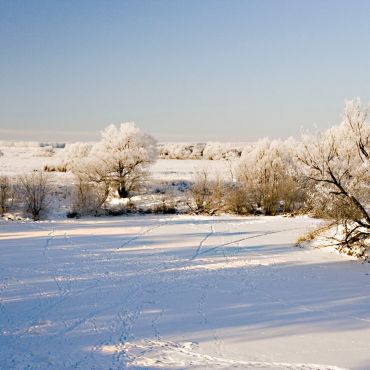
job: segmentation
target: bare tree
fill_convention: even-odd
[[[9,205],[12,195],[12,190],[10,181],[8,177],[4,176],[0,176],[0,215],[3,215],[8,209]]]
[[[49,204],[50,200],[51,187],[47,176],[41,172],[34,172],[32,173],[23,175],[19,177],[17,191],[19,196],[22,200],[24,204],[24,208],[26,212],[30,214],[34,220],[39,220],[42,213],[46,211]]]

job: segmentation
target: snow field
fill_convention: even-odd
[[[0,222],[0,369],[67,369],[211,369],[368,369],[370,364],[370,266],[329,251],[292,247],[297,237],[317,225],[319,221],[308,218],[260,217],[197,217],[176,215],[171,217],[143,216],[38,222]]]
[[[159,159],[150,168],[151,175],[154,180],[174,181],[185,180],[193,180],[196,172],[206,168],[212,173],[216,175],[225,175],[230,176],[230,166],[232,162],[219,160],[209,161],[211,160],[202,160],[190,159],[186,160],[164,159]],[[0,172],[2,175],[13,176],[31,172],[35,170],[43,170],[45,165],[54,165],[59,162],[59,158],[64,149],[54,148],[55,154],[51,157],[40,156],[40,147],[0,147],[4,155],[0,159]],[[69,172],[63,173],[52,172],[48,174],[57,184],[71,184],[73,181],[73,174]]]

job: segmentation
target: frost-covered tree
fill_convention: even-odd
[[[156,161],[157,157],[157,149],[156,142],[153,137],[143,132],[133,123],[123,123],[118,127],[112,125],[108,126],[102,133],[102,138],[100,142],[93,146],[88,156],[84,158],[74,167],[74,171],[80,175],[85,174],[92,182],[109,184],[110,187],[116,190],[121,198],[125,198],[129,196],[130,192],[138,190],[148,176],[148,170],[150,165]]]
[[[74,142],[76,143],[67,144],[64,150],[61,155],[61,161],[65,166],[67,170],[73,170],[73,169],[81,158],[87,158],[90,153],[92,149],[93,145],[92,143],[84,142]]]
[[[320,134],[303,138],[303,150],[299,157],[304,166],[306,177],[315,183],[315,192],[311,195],[314,199],[312,203],[328,215],[336,219],[341,225],[345,225],[345,243],[349,244],[366,239],[370,234],[370,216],[367,208],[370,203],[370,174],[369,170],[370,152],[370,126],[367,120],[367,109],[362,109],[359,99],[346,102],[343,120],[339,126],[335,126]]]
[[[252,149],[243,153],[237,172],[237,178],[238,182],[245,190],[249,198],[249,204],[253,204],[255,208],[260,208],[267,214],[272,215],[279,211],[280,207],[284,211],[292,211],[302,204],[303,191],[302,193],[299,173],[295,159],[295,149],[297,144],[292,138],[285,141],[277,140],[262,139],[256,143]]]
[[[92,143],[84,142],[77,142],[65,145],[64,149],[59,153],[55,161],[49,163],[44,166],[44,171],[51,172],[57,171],[58,172],[74,171],[74,168],[79,165],[80,160],[87,157],[92,149],[93,145]],[[39,149],[45,149],[45,147]],[[58,145],[57,143],[54,145]]]
[[[46,165],[44,169],[48,171],[59,171],[63,172],[68,171],[72,171],[73,173],[75,167],[79,165],[80,160],[87,157],[90,153],[93,146],[93,143],[83,142],[77,142],[71,143],[66,145],[65,147],[58,156],[57,160],[55,164],[50,164]]]
[[[218,160],[233,160],[239,158],[244,150],[250,146],[250,144],[244,143],[227,143],[210,142],[206,143],[163,143],[159,144],[159,156],[163,159],[195,159]]]

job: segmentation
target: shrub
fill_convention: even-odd
[[[34,220],[39,220],[41,215],[46,211],[50,202],[50,198],[51,188],[48,177],[41,172],[34,172],[29,174],[23,175],[19,177],[17,188],[17,192],[18,198],[22,198],[25,212],[31,215]]]
[[[194,180],[187,192],[187,199],[186,203],[192,213],[199,214],[203,213],[212,215],[218,213],[223,209],[224,205],[224,184],[219,177],[214,180],[210,180],[208,170],[201,170],[196,173]]]
[[[3,215],[8,209],[12,196],[12,187],[9,178],[5,176],[0,176],[0,215]]]
[[[241,215],[246,215],[250,214],[254,212],[253,205],[246,189],[240,185],[234,184],[234,185],[226,189],[225,200],[225,210],[228,212]]]
[[[295,148],[298,144],[291,140],[284,141],[263,139],[259,141],[251,151],[246,153],[241,160],[238,168],[236,177],[239,185],[247,191],[250,203],[254,209],[263,209],[264,213],[268,215],[274,215],[280,211],[291,212],[303,206],[304,202],[304,193],[302,190],[302,185],[301,176],[297,161],[295,159]]]
[[[101,209],[107,198],[110,191],[104,183],[99,183],[99,184],[90,182],[85,178],[80,176],[76,176],[76,181],[74,185],[74,189],[72,197],[72,202],[70,214],[75,215],[92,214],[97,215],[99,210]]]
[[[50,157],[54,156],[55,152],[54,148],[51,146],[42,146],[35,152],[34,156],[37,157]]]
[[[173,194],[172,194],[165,193],[161,194],[157,197],[158,199],[155,203],[151,210],[153,212],[151,213],[164,214],[174,214],[177,212],[175,204],[173,197]]]

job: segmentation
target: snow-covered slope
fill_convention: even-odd
[[[0,369],[120,369],[124,368],[141,369],[257,369],[370,369],[370,266],[330,252],[292,247],[295,239],[319,222],[308,218],[258,217],[203,217],[177,216],[171,217],[138,216],[35,223],[0,222]]]

